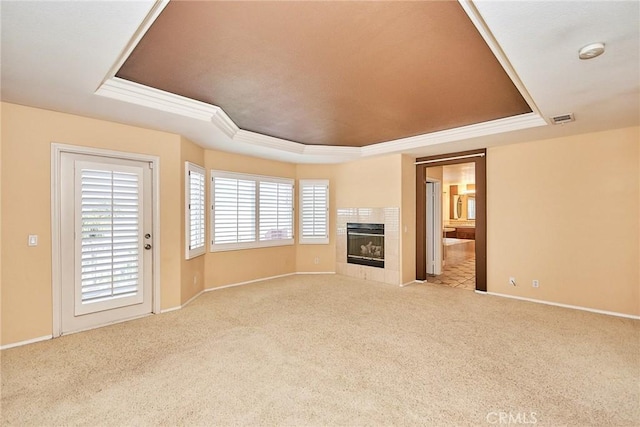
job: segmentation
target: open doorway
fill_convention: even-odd
[[[457,164],[427,167],[426,172],[426,205],[427,275],[426,282],[468,290],[476,290],[475,259],[475,192],[475,162]]]
[[[485,150],[477,150],[468,152],[417,159],[417,207],[416,276],[418,280],[460,288],[486,292],[486,185]]]

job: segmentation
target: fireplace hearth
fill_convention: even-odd
[[[384,268],[384,224],[354,223],[347,223],[347,263],[363,265],[380,268]]]

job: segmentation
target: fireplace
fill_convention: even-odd
[[[347,263],[357,264],[375,267],[384,268],[384,224],[347,223]]]

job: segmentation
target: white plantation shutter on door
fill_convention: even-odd
[[[260,187],[259,198],[260,202],[259,217],[260,241],[290,239],[293,237],[293,188],[292,184],[272,182],[260,182]]]
[[[307,244],[325,244],[329,242],[328,228],[329,214],[329,208],[328,204],[329,196],[329,184],[327,180],[300,180],[300,243]]]
[[[212,170],[212,198],[211,251],[231,250],[289,244],[293,244],[293,180]]]
[[[185,258],[189,259],[205,253],[205,172],[203,168],[189,162],[185,162],[186,180],[186,235],[186,243]]]
[[[77,187],[76,206],[76,265],[77,285],[75,312],[77,316],[98,310],[142,302],[143,297],[141,280],[142,262],[141,254],[142,250],[142,174],[138,168],[119,166],[107,169],[103,166],[96,167],[88,162],[78,162],[76,172]]]

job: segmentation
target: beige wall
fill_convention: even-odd
[[[335,208],[370,207],[399,207],[401,221],[400,228],[400,268],[402,284],[415,280],[415,167],[413,157],[396,154],[379,157],[368,158],[342,164],[336,165],[334,176]]]
[[[186,199],[185,164],[187,161],[205,168],[204,156],[205,150],[187,139],[183,137],[181,140],[181,159],[182,171],[180,175],[182,184],[181,187],[181,195],[180,199],[182,204],[181,227],[182,232],[181,245],[181,251],[182,255],[181,260],[181,304],[184,304],[204,289],[205,254],[189,260],[185,259],[186,243],[186,211],[184,203]],[[208,194],[205,197],[205,206],[207,206]]]
[[[2,108],[2,180],[2,242],[2,344],[12,343],[52,334],[51,247],[51,142],[154,155],[160,157],[161,277],[161,303],[163,308],[180,305],[180,221],[182,206],[180,198],[180,181],[177,177],[180,171],[180,136],[45,110],[3,103]],[[27,247],[28,234],[38,234],[39,241],[38,247]],[[7,175],[20,178],[6,179]]]
[[[204,149],[177,135],[11,104],[2,104],[0,151],[0,297],[2,345],[52,334],[50,187],[51,142],[149,154],[160,157],[161,277],[161,308],[179,307],[203,289],[297,272],[335,272],[335,212],[338,207],[400,207],[402,222],[401,242],[402,282],[415,279],[415,167],[410,156],[392,155],[333,165],[297,165]],[[545,141],[491,148],[487,154],[488,185],[488,291],[636,315],[640,314],[639,300],[640,262],[640,140],[638,127]],[[208,172],[215,169],[301,179],[330,179],[330,245],[301,245],[212,253],[188,261],[184,260],[184,160],[203,165]],[[39,246],[27,247],[27,234],[39,234]],[[508,276],[516,276],[518,287],[508,287]],[[531,288],[531,279],[540,279],[540,289]],[[20,182],[6,176],[21,176]]]
[[[367,207],[399,207],[401,218],[400,228],[401,250],[400,258],[402,279],[403,283],[415,280],[415,165],[412,156],[391,155],[381,157],[369,158],[347,163],[332,165],[297,165],[297,179],[330,179],[330,245],[297,245],[296,272],[334,272],[336,267],[336,212],[338,208]],[[319,258],[319,264],[314,264],[315,258]]]
[[[416,276],[416,176],[415,158],[408,156],[402,156],[402,179],[401,183],[402,187],[402,195],[401,216],[402,220],[401,237],[401,280],[403,284],[409,283],[415,280]]]
[[[335,208],[366,207],[401,207],[402,199],[401,187],[402,183],[402,155],[390,155],[386,156],[364,159],[342,164],[336,165],[335,180],[336,204]]]
[[[443,174],[443,166],[434,166],[426,168],[426,177],[436,179],[443,183],[443,187],[444,189]]]
[[[639,228],[640,216],[639,177],[640,135],[637,127],[535,142],[490,148],[487,154],[488,234],[488,291],[635,315],[640,315]],[[517,287],[512,287],[507,283],[510,276],[516,277]],[[540,280],[540,288],[532,288],[532,279]]]
[[[208,253],[205,256],[205,288],[212,288],[291,273],[296,272],[296,245],[268,248]],[[205,167],[208,172],[215,169],[220,170],[296,179],[296,165],[291,163],[279,162],[212,150],[206,150],[205,155]]]

